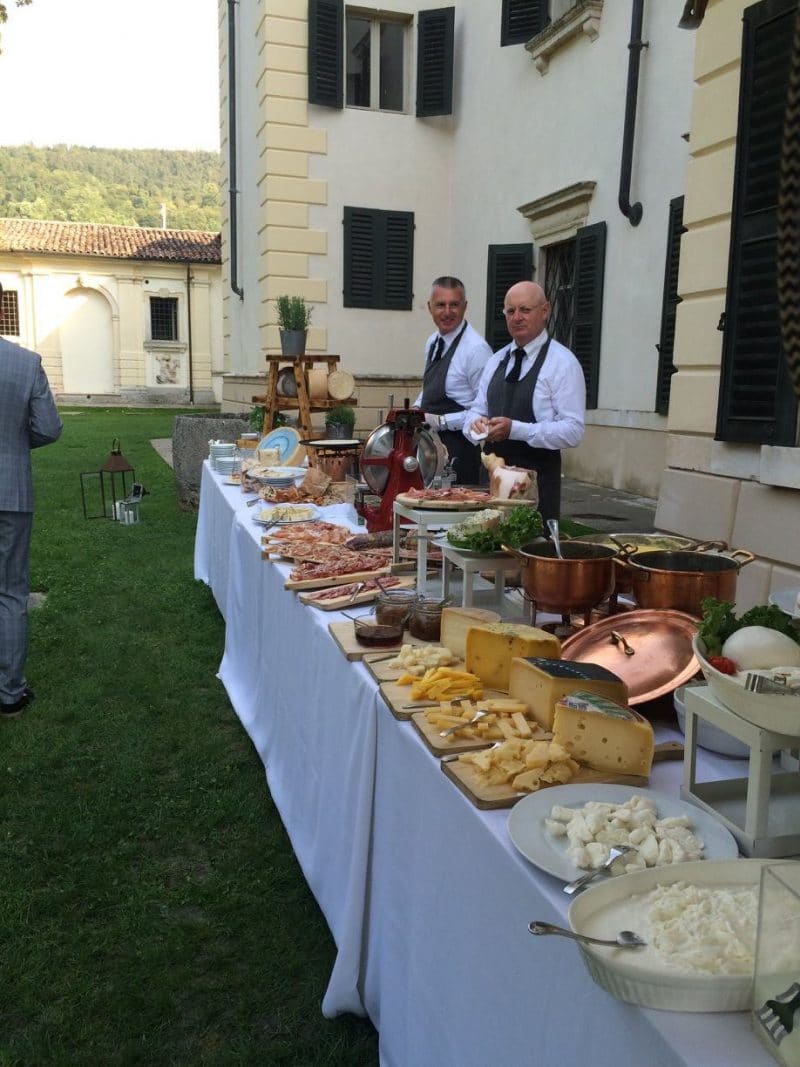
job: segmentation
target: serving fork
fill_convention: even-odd
[[[588,872],[577,879],[569,883],[563,887],[563,892],[568,895],[572,895],[583,888],[596,877],[600,874],[610,870],[616,860],[627,853],[633,851],[637,851],[635,847],[630,845],[622,845],[611,847],[609,851],[609,857],[598,867]]]

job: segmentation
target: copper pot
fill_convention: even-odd
[[[702,600],[707,597],[734,602],[739,569],[754,560],[754,555],[744,550],[735,550],[726,555],[693,550],[678,551],[637,551],[634,558],[627,556],[625,563],[632,576],[633,595],[641,608],[667,608],[685,612],[698,617],[702,616]]]
[[[522,582],[524,590],[536,604],[537,609],[562,614],[588,611],[610,595],[614,587],[614,562],[617,552],[611,547],[578,542],[562,542],[561,547],[564,558],[559,560],[552,542],[530,542],[519,549],[503,546],[504,550],[519,558],[522,564]]]
[[[645,551],[695,549],[702,547],[717,547],[723,549],[727,547],[726,543],[720,541],[700,543],[695,539],[670,534],[635,532],[583,534],[573,539],[584,543],[601,544],[622,549],[622,556],[617,558],[614,563],[615,577],[614,594],[626,596],[632,594],[632,580],[631,573],[625,564],[626,558],[633,553]]]

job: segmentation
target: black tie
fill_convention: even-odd
[[[506,382],[513,383],[519,381],[522,361],[526,354],[525,348],[515,348],[511,354],[514,358],[514,364],[506,378]]]
[[[430,362],[433,363],[437,362],[441,358],[444,347],[444,339],[442,336],[438,336],[434,342],[432,342],[430,350]]]

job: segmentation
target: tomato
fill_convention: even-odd
[[[729,657],[721,656],[712,656],[708,658],[709,664],[721,673],[734,676],[737,672],[737,665]]]

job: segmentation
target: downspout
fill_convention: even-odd
[[[191,264],[187,261],[186,268],[187,315],[188,368],[189,390],[189,403],[194,405],[193,368],[192,320],[191,289],[191,283],[192,279],[191,270]]]
[[[640,58],[641,50],[649,45],[641,40],[642,31],[644,0],[632,0],[631,38],[628,45],[629,55],[624,125],[618,201],[620,210],[633,226],[637,226],[642,219],[643,210],[641,202],[630,204],[630,192],[638,91]]]
[[[228,156],[230,255],[230,288],[242,300],[244,294],[238,279],[238,232],[237,199],[239,192],[237,185],[238,180],[237,169],[237,141],[236,137],[237,125],[236,102],[236,38],[235,29],[236,25],[235,10],[238,0],[228,0],[228,16],[227,20],[228,42]]]

